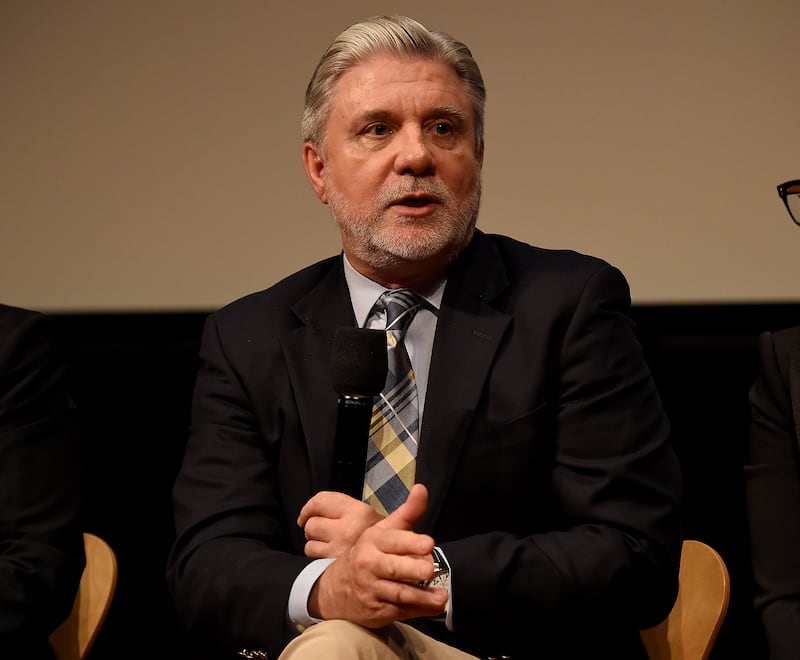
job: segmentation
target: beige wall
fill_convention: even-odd
[[[349,22],[377,13],[404,12],[467,41],[481,65],[489,91],[484,199],[479,227],[550,247],[571,247],[606,258],[627,273],[635,303],[792,301],[800,299],[800,228],[791,223],[774,190],[778,182],[800,176],[800,91],[793,72],[800,60],[796,0],[679,0],[666,3],[643,0],[592,0],[340,2],[244,0],[0,0],[0,301],[50,311],[145,310],[206,310],[268,285],[304,265],[338,251],[338,238],[326,209],[314,197],[301,168],[298,124],[306,82],[325,45]]]

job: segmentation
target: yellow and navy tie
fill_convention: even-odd
[[[404,502],[414,481],[418,439],[419,420],[417,390],[412,368],[404,343],[404,336],[417,311],[425,304],[424,299],[408,288],[384,292],[375,304],[376,309],[385,309],[388,359],[388,371],[386,384],[383,391],[375,400],[370,430],[370,438],[367,452],[366,471],[363,499],[368,502],[380,513],[385,515],[393,511]]]

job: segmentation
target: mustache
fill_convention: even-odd
[[[409,195],[422,195],[433,199],[440,202],[451,198],[450,194],[447,188],[441,182],[420,179],[406,184],[401,184],[391,185],[381,189],[377,195],[377,201],[385,208],[400,199]]]

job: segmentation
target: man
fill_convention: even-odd
[[[750,429],[747,460],[744,467],[746,500],[752,569],[755,586],[754,608],[763,630],[770,660],[787,660],[797,658],[800,653],[800,563],[797,558],[800,547],[800,458],[797,453],[800,442],[800,325],[773,331],[763,331],[758,338],[756,351],[758,374],[749,391],[750,415]],[[778,192],[794,222],[800,226],[800,180],[794,179],[778,186]]]
[[[53,658],[47,636],[70,614],[85,562],[81,517],[82,491],[82,455],[75,408],[67,392],[65,363],[57,347],[56,335],[51,319],[41,313],[0,304],[0,657],[10,660],[18,658]]]
[[[303,123],[303,165],[316,195],[330,207],[341,233],[343,252],[211,314],[204,331],[190,438],[174,491],[177,538],[168,563],[168,579],[180,617],[196,636],[217,648],[273,658],[363,658],[576,657],[587,653],[644,658],[638,631],[665,618],[676,596],[681,536],[678,508],[680,477],[660,400],[628,317],[629,290],[620,272],[601,260],[566,251],[548,251],[476,230],[481,184],[485,90],[480,72],[467,47],[406,17],[376,17],[347,28],[327,50],[308,85]],[[337,327],[383,328],[386,323],[390,358],[402,343],[408,351],[413,380],[389,368],[386,391],[376,398],[362,500],[330,490],[338,400],[328,370]],[[399,289],[407,301],[408,330],[395,337],[392,307],[381,294]],[[375,434],[391,427],[396,434],[387,464]],[[405,394],[402,402],[388,391],[390,382]],[[406,481],[396,485],[389,462]],[[385,505],[384,494],[400,497]]]

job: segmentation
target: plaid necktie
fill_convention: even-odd
[[[410,361],[403,341],[405,333],[415,314],[425,304],[424,300],[411,290],[401,289],[384,292],[375,304],[375,309],[385,309],[388,358],[388,371],[386,384],[383,391],[375,400],[370,430],[370,440],[367,452],[366,473],[363,499],[368,502],[380,513],[385,515],[393,511],[404,502],[414,481],[419,425],[417,389]]]

